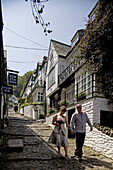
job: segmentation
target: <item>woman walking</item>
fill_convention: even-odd
[[[64,116],[65,111],[66,113],[66,108],[65,106],[61,106],[60,109],[60,113],[54,116],[52,122],[53,125],[55,125],[55,127],[48,141],[50,143],[56,144],[56,145],[58,149],[58,154],[59,158],[61,156],[60,151],[61,146],[65,147],[64,148],[65,153],[65,157],[69,158],[68,157],[67,148],[68,144],[66,136],[66,132],[65,123],[68,128],[70,127],[67,120],[66,116]]]

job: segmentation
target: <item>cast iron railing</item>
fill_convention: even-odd
[[[74,72],[77,67],[77,64],[74,62],[72,62],[59,76],[59,84],[60,84],[66,79]]]

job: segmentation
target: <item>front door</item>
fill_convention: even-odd
[[[75,108],[68,110],[68,123],[70,124],[71,117],[74,112],[75,112]],[[75,134],[71,134],[69,129],[68,132],[68,138],[75,138]]]

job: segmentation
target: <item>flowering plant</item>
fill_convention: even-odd
[[[63,105],[68,106],[69,105],[69,101],[65,100],[67,101],[64,100],[62,100],[57,103],[61,106],[65,106]]]
[[[79,101],[85,99],[87,95],[86,92],[82,92],[78,94],[78,99]],[[77,95],[75,97],[77,100]]]

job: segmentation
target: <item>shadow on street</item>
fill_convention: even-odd
[[[100,168],[104,167],[107,169],[113,169],[112,164],[98,159],[96,158],[91,158],[85,157],[82,163],[78,162],[77,158],[73,158],[67,159],[66,158],[62,156],[62,158],[58,158],[56,149],[50,144],[47,141],[50,134],[52,130],[51,127],[48,126],[42,123],[32,121],[25,118],[19,118],[19,114],[18,117],[16,117],[10,116],[10,119],[9,126],[6,127],[3,132],[4,132],[5,140],[7,141],[12,138],[23,138],[24,142],[23,152],[17,152],[16,150],[12,152],[8,152],[6,148],[5,157],[5,162],[3,166],[3,170],[12,170],[16,168],[18,170],[35,170],[33,169],[40,170],[47,170],[52,169],[66,170],[83,169],[81,170],[88,169],[92,169],[96,167],[99,169]],[[72,150],[74,149],[73,147]]]

